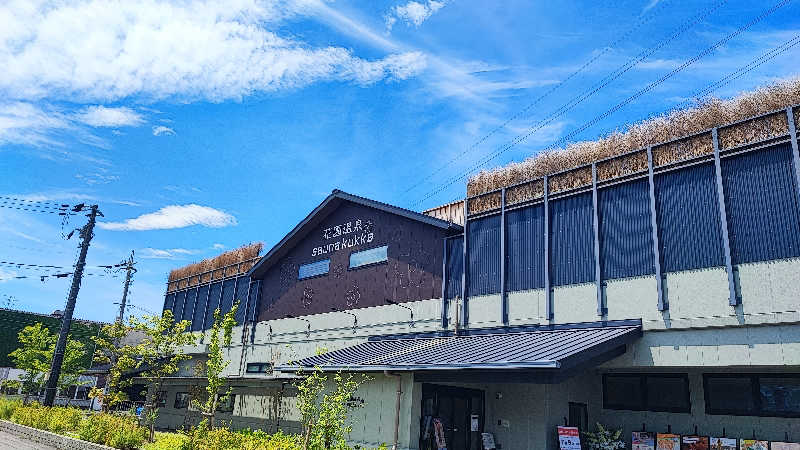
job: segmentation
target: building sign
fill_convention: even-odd
[[[658,433],[656,440],[656,450],[680,450],[680,435],[668,433]]]
[[[340,250],[371,243],[374,239],[374,225],[371,220],[355,219],[345,223],[326,228],[322,231],[322,236],[325,241],[324,245],[314,247],[312,251],[312,257],[328,254]]]
[[[737,439],[733,438],[717,437],[710,437],[710,443],[711,449],[716,450],[738,450],[737,445]]]
[[[559,426],[557,429],[559,440],[560,450],[581,450],[581,446],[579,434],[579,431],[577,427],[569,427]]]

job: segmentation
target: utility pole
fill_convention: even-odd
[[[134,267],[134,251],[132,250],[129,258],[126,263],[126,275],[121,303],[119,313],[117,320],[118,323],[123,323],[124,318],[124,314],[127,302],[127,297],[132,276],[132,275],[136,270]]]
[[[89,245],[92,238],[97,215],[103,216],[96,205],[92,205],[90,210],[88,223],[79,231],[81,240],[79,257],[74,269],[72,281],[66,305],[62,319],[60,331],[54,353],[45,393],[44,406],[53,406],[57,390],[58,382],[61,372],[67,340],[70,329],[76,301],[79,291]],[[73,208],[73,212],[80,212],[84,210],[85,205],[79,204]]]

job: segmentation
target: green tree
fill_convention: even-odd
[[[93,360],[95,364],[109,364],[109,375],[105,389],[95,388],[89,394],[91,398],[97,398],[101,400],[104,412],[110,409],[128,398],[123,389],[133,384],[133,378],[126,376],[126,374],[137,367],[139,363],[136,356],[136,348],[130,345],[123,345],[122,342],[132,329],[130,326],[118,321],[113,324],[104,326],[99,334],[92,338],[96,348]]]
[[[22,329],[18,335],[19,347],[8,355],[14,360],[15,367],[26,371],[21,380],[25,393],[24,401],[26,404],[30,394],[39,392],[46,381],[55,349],[57,336],[39,322]],[[77,384],[80,375],[85,368],[81,366],[81,361],[85,352],[85,344],[68,337],[62,368],[58,383],[59,388],[63,391],[73,384]]]
[[[231,387],[223,392],[222,390],[227,380],[221,375],[230,362],[224,358],[223,347],[230,347],[232,339],[232,330],[236,323],[235,316],[239,306],[238,300],[230,311],[223,315],[218,307],[213,313],[214,320],[211,330],[211,334],[208,347],[208,355],[206,360],[198,366],[199,371],[207,380],[205,400],[198,403],[198,407],[207,421],[210,429],[214,428],[217,405],[228,400],[231,394]]]
[[[301,371],[299,375],[304,376],[303,380],[295,384],[298,390],[297,405],[301,415],[301,420],[303,427],[303,435],[304,449],[308,450],[333,449],[349,449],[345,439],[352,430],[347,423],[347,417],[351,410],[356,407],[351,400],[361,384],[369,379],[365,377],[338,372],[331,378],[326,377],[318,366],[309,374],[305,374]]]
[[[155,422],[158,416],[158,397],[163,388],[164,379],[178,372],[180,363],[191,358],[184,351],[185,346],[193,345],[198,337],[189,331],[190,322],[185,320],[176,322],[171,311],[167,310],[160,316],[144,316],[140,319],[135,317],[130,318],[131,328],[142,333],[146,336],[132,350],[138,359],[136,367],[141,370],[139,376],[147,381],[150,387],[147,396],[144,415],[145,421],[150,430],[149,440],[153,442],[155,431]]]

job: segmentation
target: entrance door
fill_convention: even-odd
[[[435,422],[441,423],[448,450],[481,450],[481,435],[484,425],[484,392],[480,390],[430,384],[423,384],[422,415],[420,446],[422,450],[437,450]]]

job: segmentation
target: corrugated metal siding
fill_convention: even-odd
[[[213,323],[214,319],[214,311],[219,307],[221,287],[222,283],[220,282],[216,282],[211,285],[208,303],[206,316],[205,318],[204,329],[210,329]]]
[[[242,324],[245,316],[246,310],[248,307],[247,300],[248,302],[248,287],[250,279],[251,278],[244,276],[236,278],[237,286],[236,293],[236,297],[235,301],[239,301],[239,307],[235,315],[235,319],[238,324]]]
[[[788,143],[728,158],[722,160],[722,173],[728,219],[732,262],[736,264],[800,256],[800,214],[792,164],[792,147]]]
[[[507,244],[507,287],[509,291],[515,291],[533,289],[544,288],[544,208],[542,204],[506,212]]]
[[[180,291],[175,294],[175,305],[173,311],[173,315],[176,322],[182,319],[186,294],[186,290]]]
[[[175,293],[170,293],[165,296],[165,300],[164,305],[162,312],[168,310],[172,311],[174,308]]]
[[[713,163],[708,163],[656,175],[654,181],[660,250],[664,272],[670,272],[720,266],[724,265],[724,260],[720,220]]]
[[[256,321],[258,316],[261,293],[262,280],[254,280],[250,288],[249,311],[248,317],[250,321]]]
[[[235,279],[228,279],[223,282],[223,291],[221,304],[220,306],[221,314],[225,314],[231,310],[232,308],[234,297],[234,292],[236,281]]]
[[[467,293],[471,296],[492,294],[500,292],[500,216],[496,215],[468,221],[468,239],[469,289]]]
[[[649,194],[649,183],[647,179],[643,179],[616,185],[601,189],[598,193],[600,256],[602,279],[612,279],[646,275],[656,273],[652,248],[652,236]]]
[[[594,249],[592,199],[591,193],[584,193],[550,202],[550,249],[551,281],[553,286],[566,285],[594,281]]]
[[[203,318],[208,297],[209,286],[205,285],[198,288],[197,296],[198,300],[195,309],[193,317],[191,331],[201,331],[204,325]]]
[[[447,239],[446,283],[445,285],[446,297],[444,298],[451,299],[457,297],[462,297],[463,254],[463,236],[456,238]]]
[[[181,320],[185,320],[190,321],[193,319],[194,306],[197,299],[197,288],[193,289],[186,290],[186,298],[184,310],[182,315]]]

